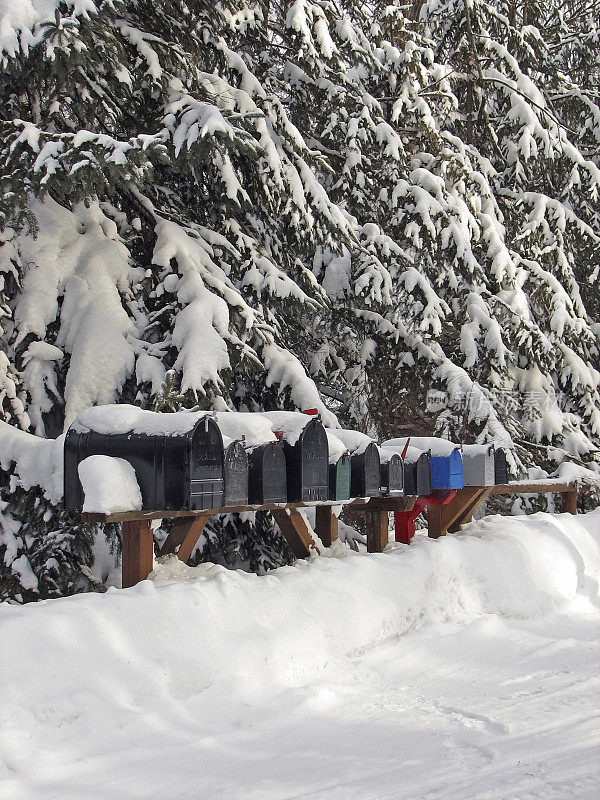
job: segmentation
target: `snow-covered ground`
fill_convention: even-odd
[[[597,799],[600,782],[599,668],[600,642],[600,510],[582,516],[538,514],[527,518],[489,517],[468,526],[465,533],[434,541],[419,536],[410,547],[392,544],[384,554],[354,554],[339,543],[330,554],[260,577],[208,565],[192,569],[173,560],[161,565],[151,579],[129,590],[0,608],[2,800],[226,799],[322,798],[479,800]]]

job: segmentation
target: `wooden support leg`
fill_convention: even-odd
[[[122,587],[125,588],[133,586],[146,579],[153,569],[153,534],[150,520],[133,520],[124,522],[122,528]]]
[[[463,524],[468,523],[477,509],[487,499],[491,492],[492,487],[478,488],[467,487],[459,492],[445,508],[443,515],[443,521],[447,526],[447,530],[451,532],[458,532]]]
[[[304,518],[296,508],[280,508],[272,510],[273,516],[282,533],[287,540],[296,558],[305,558],[309,556],[311,548],[316,549],[314,541],[311,535],[307,524]]]
[[[334,513],[330,506],[316,506],[316,532],[325,547],[331,546],[332,542],[338,538],[338,518]]]
[[[572,514],[577,514],[577,505],[578,493],[577,489],[564,493],[565,501],[565,512]]]
[[[365,517],[367,541],[367,551],[371,553],[378,553],[383,551],[388,542],[389,533],[388,530],[389,524],[388,511],[380,510],[365,512]]]
[[[190,558],[196,544],[204,529],[209,517],[196,517],[178,519],[173,525],[160,551],[160,556],[166,555],[172,553],[176,553],[179,559],[185,562]]]

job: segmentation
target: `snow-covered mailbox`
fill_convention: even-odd
[[[487,444],[479,445],[475,444],[473,445],[463,445],[462,449],[463,467],[463,485],[466,487],[485,487],[495,485],[495,448],[493,444]]]
[[[287,490],[288,502],[308,502],[329,500],[329,472],[328,441],[325,429],[319,418],[298,412],[274,411],[261,414],[271,421],[273,431],[281,438],[286,459],[287,477]]]
[[[428,452],[430,457],[431,483],[431,490],[438,490],[458,489],[463,487],[462,457],[458,446],[448,440],[432,437],[410,437],[410,445],[423,452]],[[406,437],[389,440],[383,446],[404,447],[407,441]]]
[[[108,456],[126,461],[133,467],[141,495],[143,510],[199,510],[223,507],[224,481],[223,466],[224,456],[223,439],[216,420],[210,415],[185,412],[164,414],[147,411],[129,405],[123,404],[90,408],[80,413],[67,432],[64,447],[64,497],[67,510],[81,510],[84,505],[84,490],[80,480],[79,464],[93,455]]]
[[[495,467],[495,483],[504,485],[508,483],[508,467],[505,448],[500,447],[496,447],[494,455]]]
[[[403,454],[403,486],[405,495],[429,495],[431,491],[431,479],[430,454],[412,446],[405,447],[407,439],[403,438],[385,441],[381,447],[385,450],[392,450],[399,454]]]
[[[221,431],[228,436],[242,440],[248,460],[248,504],[257,505],[287,502],[287,486],[286,461],[282,446],[273,432],[271,421],[261,414],[238,412],[219,412],[216,416]]]
[[[259,505],[273,503],[287,503],[287,486],[286,459],[281,445],[277,442],[268,442],[249,449],[249,503]]]
[[[381,493],[385,496],[398,496],[404,494],[403,462],[399,453],[389,449],[379,448],[380,464],[380,475]]]
[[[346,447],[340,439],[331,431],[327,430],[327,434],[329,453],[329,500],[346,500],[350,499],[350,478],[351,474],[350,459],[350,455]]]
[[[381,495],[380,459],[378,446],[371,438],[364,434],[354,431],[337,429],[331,432],[340,439],[350,452],[351,483],[350,490],[350,496],[354,498],[361,497],[373,497]]]

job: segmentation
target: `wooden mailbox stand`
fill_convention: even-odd
[[[301,558],[309,556],[311,552],[319,552],[300,509],[311,507],[316,509],[316,533],[324,546],[329,546],[337,537],[338,522],[333,506],[350,505],[366,514],[368,552],[382,552],[388,541],[388,512],[412,508],[416,497],[408,496],[395,498],[363,498],[346,501],[329,501],[321,503],[294,503],[231,507],[198,511],[142,511],[107,514],[82,513],[82,520],[94,523],[122,523],[122,588],[130,587],[147,578],[153,567],[153,537],[151,521],[155,519],[176,519],[158,555],[176,554],[183,562],[188,560],[210,517],[231,513],[265,510],[271,511],[277,523],[296,557]]]
[[[534,483],[516,482],[509,484],[482,488],[468,487],[423,500],[414,496],[361,498],[347,501],[330,501],[319,503],[297,503],[244,506],[204,510],[196,512],[184,511],[123,512],[108,515],[102,514],[82,513],[82,521],[99,523],[122,523],[122,587],[130,587],[147,578],[152,570],[154,553],[151,520],[169,518],[176,519],[158,555],[176,554],[183,562],[188,560],[210,517],[231,513],[265,510],[270,510],[297,559],[306,557],[319,551],[300,509],[312,507],[316,509],[315,531],[324,546],[329,547],[338,535],[338,520],[333,507],[347,505],[364,513],[368,553],[382,552],[388,542],[388,512],[398,512],[399,517],[406,511],[414,518],[424,507],[428,506],[428,531],[430,537],[436,538],[459,530],[461,525],[471,520],[475,511],[489,496],[532,493],[559,493],[565,495],[565,511],[577,514],[578,486],[573,483]]]

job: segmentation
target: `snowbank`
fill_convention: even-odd
[[[392,790],[406,767],[406,732],[397,730],[409,712],[412,731],[430,719],[434,743],[447,722],[447,739],[456,749],[472,727],[475,738],[504,735],[508,729],[466,705],[422,699],[434,670],[440,672],[431,685],[437,696],[455,677],[447,673],[449,630],[428,627],[451,621],[450,631],[468,631],[452,648],[472,667],[471,692],[498,667],[500,646],[492,650],[500,619],[516,621],[515,643],[529,642],[531,634],[518,626],[556,610],[599,608],[600,510],[584,516],[538,514],[520,519],[491,517],[467,527],[468,532],[434,541],[418,536],[412,546],[392,545],[384,554],[360,555],[337,543],[328,554],[260,577],[207,564],[192,569],[169,557],[148,580],[131,589],[75,596],[23,606],[0,606],[3,652],[0,671],[2,759],[9,767],[2,785],[6,800],[44,798],[112,800],[117,797],[281,798],[307,796],[316,768],[320,798],[413,797],[409,788]],[[314,744],[314,730],[323,730],[323,741],[340,740],[380,754],[368,782],[335,792],[332,788],[347,780],[353,757],[345,760],[337,745],[327,759]],[[393,682],[374,672],[367,659],[391,644],[411,639],[440,648],[435,661],[406,645]],[[380,781],[397,758],[399,771],[386,791],[368,790],[369,781]],[[444,762],[441,752],[429,763],[430,741],[426,740],[420,770]],[[517,729],[507,757],[522,758],[524,743]],[[501,665],[506,681],[520,668],[507,652]],[[538,689],[542,674],[525,664],[523,680]],[[413,680],[426,673],[419,693],[404,684],[414,661]],[[471,762],[478,752],[466,742],[457,756]],[[505,707],[511,683],[501,685],[499,706]],[[417,756],[418,739],[410,736],[409,760]],[[543,653],[564,653],[552,639]],[[523,715],[521,703],[513,716],[518,726]],[[505,776],[504,756],[495,769]],[[469,796],[459,787],[450,798]],[[390,735],[396,744],[380,751]],[[579,792],[555,796],[593,797]],[[490,701],[487,683],[480,693]],[[369,740],[374,719],[379,727]],[[431,797],[447,797],[442,788]],[[457,681],[466,667],[456,667]],[[565,636],[574,636],[570,621]],[[276,771],[279,783],[268,781]]]
[[[171,556],[158,565],[150,580],[128,590],[110,590],[104,595],[81,595],[19,607],[0,605],[0,618],[3,628],[3,677],[28,709],[37,701],[42,672],[56,676],[57,686],[47,691],[84,687],[99,658],[104,674],[94,690],[107,698],[106,714],[115,701],[108,698],[118,685],[121,702],[140,689],[168,694],[189,667],[185,683],[191,693],[199,692],[223,676],[242,675],[280,680],[295,679],[309,669],[318,670],[332,658],[344,660],[385,640],[446,619],[464,620],[486,613],[524,619],[546,614],[574,600],[578,592],[597,592],[600,573],[600,512],[583,516],[536,514],[526,518],[489,517],[468,526],[467,533],[431,540],[419,534],[410,546],[391,544],[383,554],[357,554],[339,543],[319,556],[259,577],[208,563],[192,569]],[[96,696],[78,698],[83,713],[99,700]],[[158,657],[161,663],[160,675],[154,672]],[[27,674],[16,666],[28,662]],[[70,664],[69,677],[64,676],[64,664]],[[44,651],[43,662],[33,656]]]

